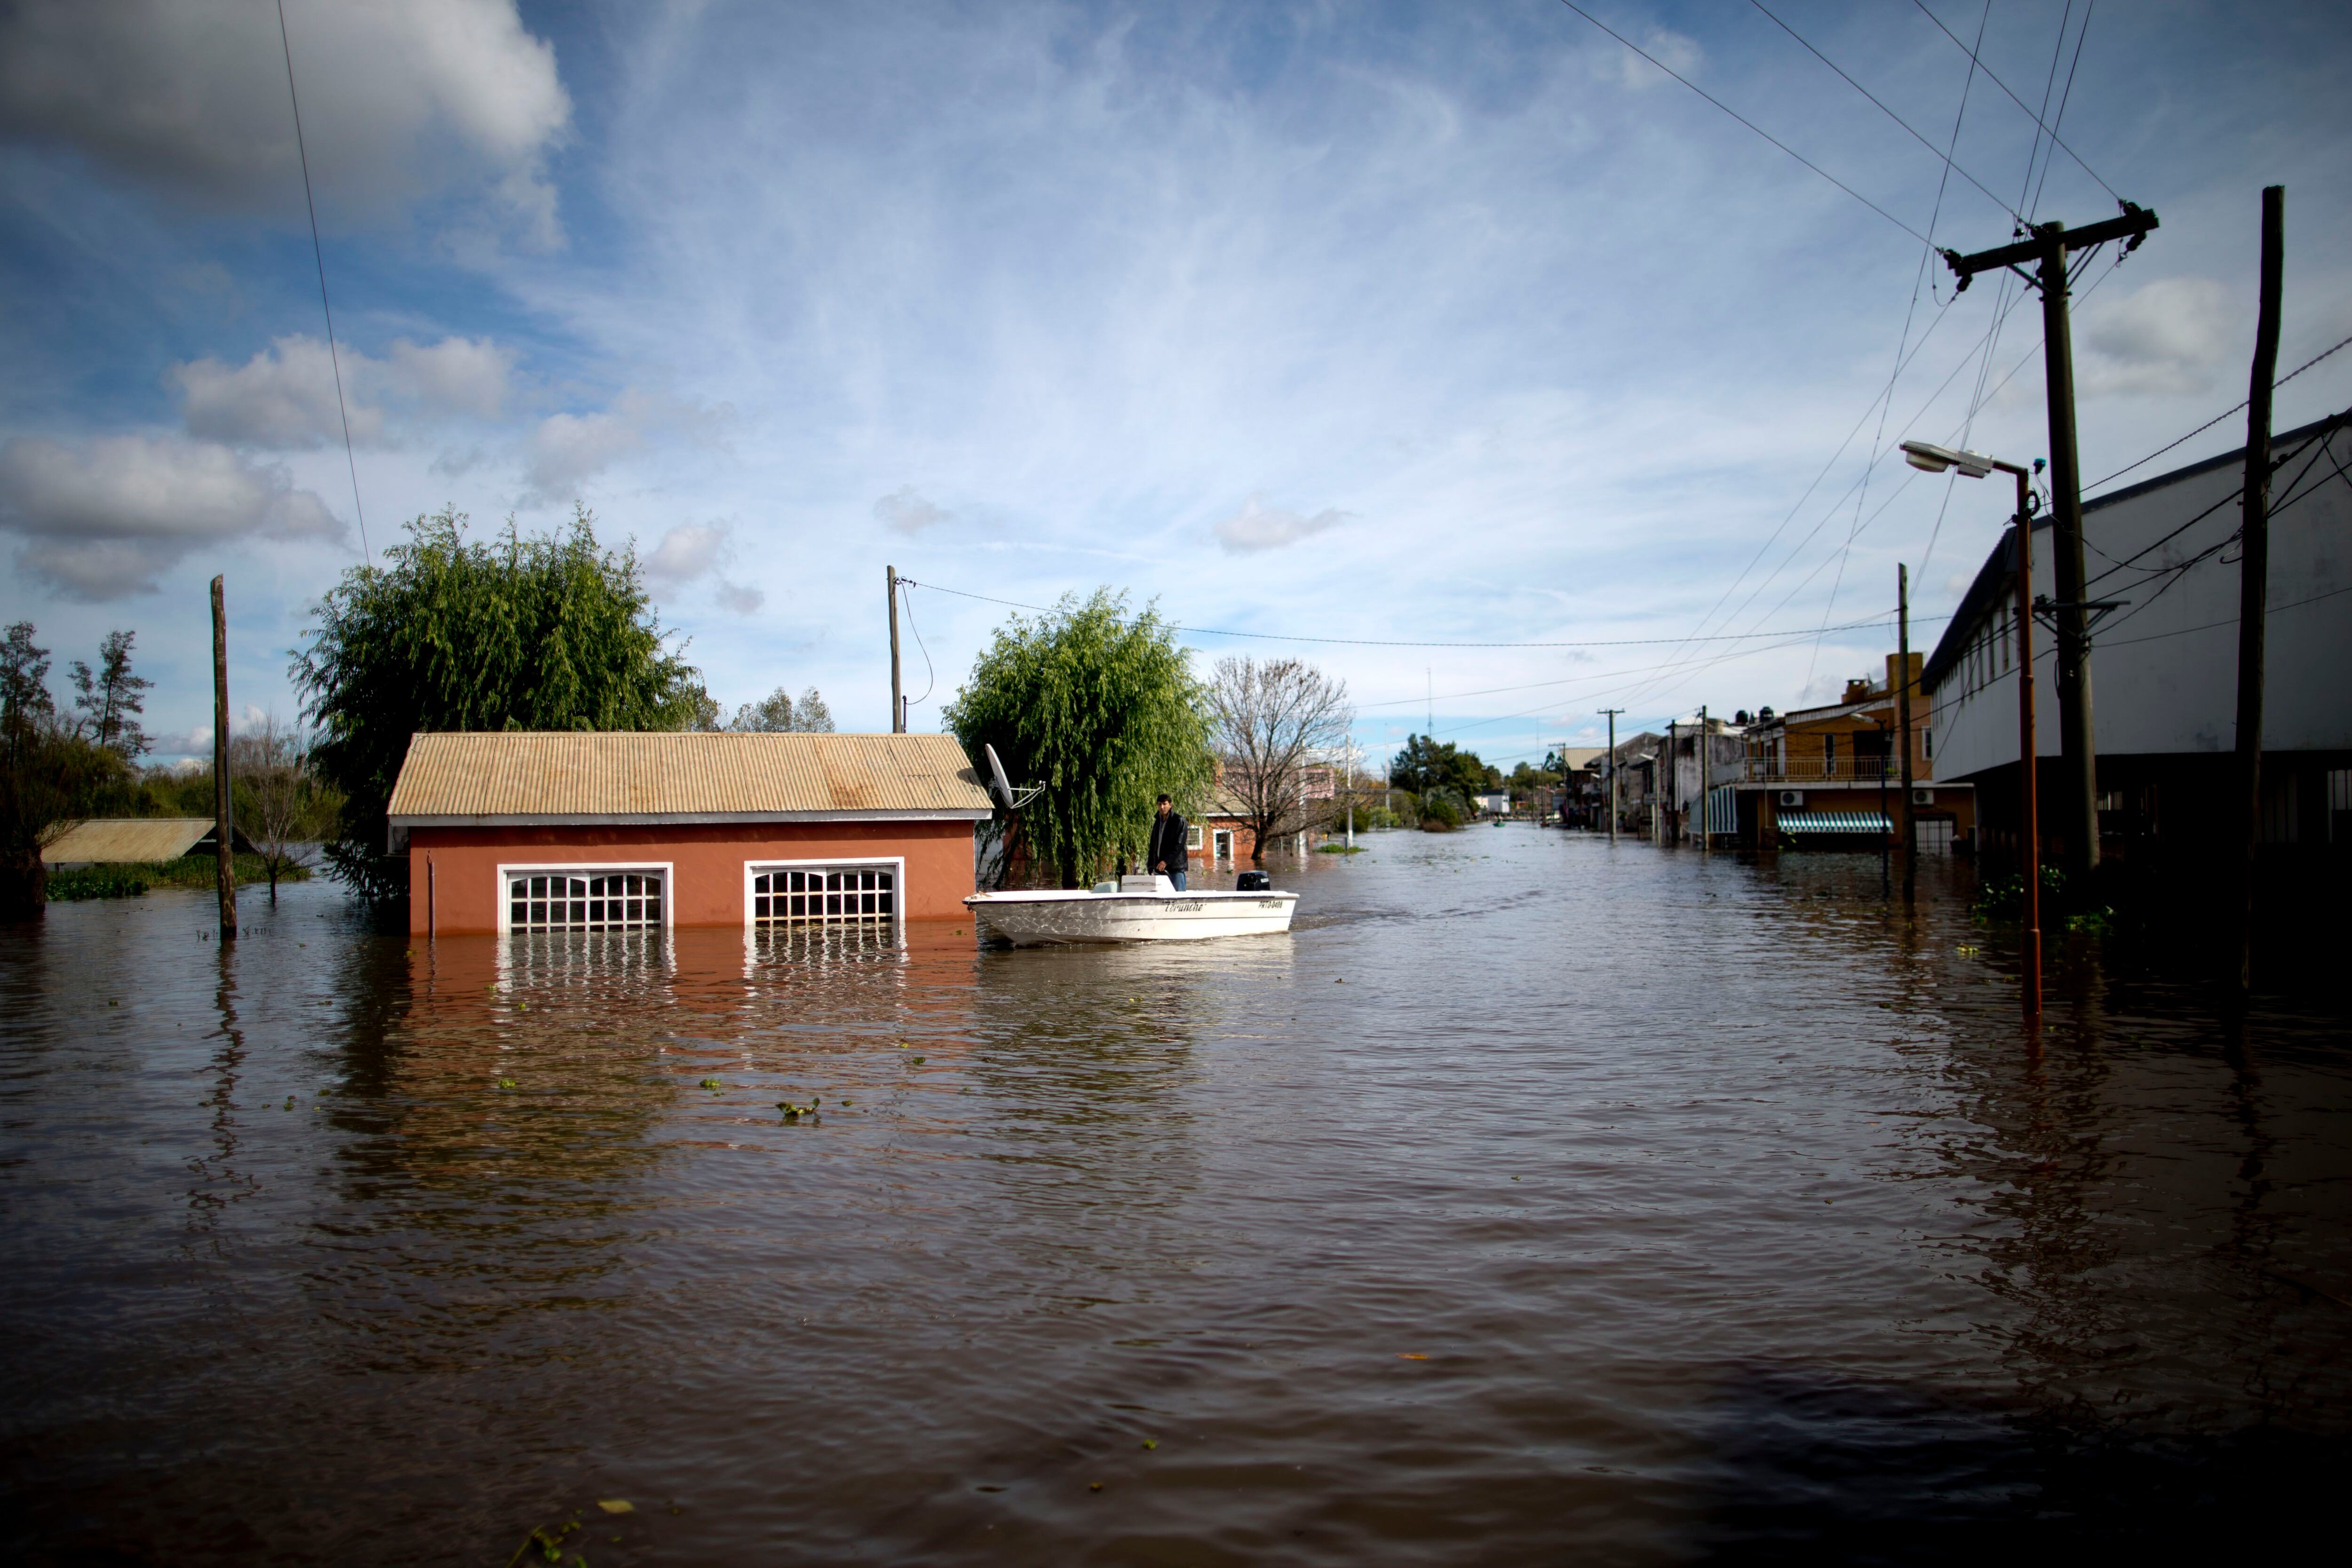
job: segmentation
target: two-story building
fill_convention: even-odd
[[[1778,714],[1767,709],[1746,730],[1741,775],[1735,787],[1737,837],[1744,848],[1877,848],[1895,832],[1900,821],[1902,756],[1899,751],[1902,658],[1888,654],[1883,678],[1850,679],[1840,702]],[[1968,843],[1976,818],[1972,785],[1937,779],[1936,738],[1929,700],[1920,687],[1923,656],[1910,655],[1912,809],[1916,843],[1923,853],[1939,853]]]

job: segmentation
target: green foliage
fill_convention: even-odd
[[[341,837],[326,849],[332,873],[372,900],[391,901],[405,894],[406,867],[384,858],[386,804],[413,733],[430,731],[676,730],[696,721],[700,688],[694,670],[667,649],[633,551],[607,552],[596,542],[590,512],[579,508],[570,528],[555,537],[524,538],[510,521],[502,538],[481,543],[464,539],[464,515],[446,510],[407,524],[408,542],[387,552],[391,565],[353,567],[321,601],[306,647],[296,653],[290,672],[321,735],[312,757],[317,774],[346,797]]]
[[[82,721],[92,739],[131,761],[152,747],[138,720],[143,710],[142,692],[152,688],[152,681],[132,672],[131,652],[136,634],[128,630],[114,630],[102,640],[100,668],[95,672],[79,659],[72,662],[69,678],[77,692],[74,705],[86,718]]]
[[[1451,785],[1436,784],[1420,793],[1416,804],[1418,820],[1424,829],[1450,830],[1457,827],[1475,813],[1464,795]]]
[[[49,662],[47,650],[35,645],[33,624],[19,621],[0,634],[0,919],[37,916],[47,897],[47,872],[40,858],[40,846],[57,822],[100,814],[130,794],[130,772],[121,753],[100,745],[60,719],[46,683]]]
[[[1124,595],[1102,589],[1082,603],[1071,595],[1038,620],[1016,616],[1001,627],[942,717],[984,775],[983,744],[992,744],[1015,782],[1044,786],[1019,816],[1018,828],[1036,866],[1049,869],[1066,888],[1089,884],[1095,872],[1118,853],[1140,858],[1158,794],[1164,791],[1189,815],[1195,815],[1213,777],[1205,689],[1192,675],[1173,631],[1151,608],[1129,621]]]
[[[2115,910],[2104,905],[2090,905],[2073,885],[2060,866],[2042,866],[2041,922],[2044,930],[2094,935],[2111,934]],[[1970,909],[1979,922],[2015,922],[2022,918],[2023,877],[2020,873],[1984,880]]]
[[[1475,753],[1460,750],[1454,742],[1440,743],[1426,736],[1409,735],[1403,747],[1391,763],[1390,778],[1395,787],[1420,795],[1433,787],[1448,787],[1465,798],[1501,785],[1500,771],[1487,766]]]
[[[54,901],[139,896],[154,888],[209,890],[216,887],[216,860],[209,851],[165,862],[108,864],[53,872],[48,879],[47,897]],[[261,856],[240,853],[234,857],[234,876],[239,887],[268,881],[268,868]],[[280,869],[278,881],[307,881],[311,874],[306,868],[293,867]]]
[[[726,729],[740,732],[834,732],[835,726],[828,708],[814,686],[806,687],[797,703],[785,687],[780,686],[759,703],[741,705]]]

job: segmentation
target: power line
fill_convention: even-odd
[[[355,515],[362,536],[363,557],[373,562],[372,549],[368,544],[347,410],[341,381],[320,235],[301,123],[282,0],[277,1],[291,106],[298,142],[298,155],[301,169],[327,333],[354,503]]]
[[[1601,21],[1572,0],[1559,2],[1622,45],[1793,159],[1915,238],[1927,242],[1925,236],[1754,123]]]
[[[1465,698],[1533,690],[1583,684],[1684,667],[1677,660],[1658,665],[1595,672],[1556,679],[1448,694],[1450,701]],[[1734,650],[1706,663],[1687,667],[1694,671],[1732,659],[1797,645],[1817,636],[1811,631],[1792,634],[1790,641],[1769,647]],[[1429,700],[1434,698],[1384,700],[1357,704],[1360,710],[1401,707]],[[1892,625],[1892,614],[1877,619],[1843,629],[1864,629]],[[1950,619],[1949,616],[1912,616],[1914,626]]]
[[[1200,627],[1170,624],[1171,630],[1199,636],[1215,636],[1260,640],[1342,646],[1433,648],[1495,649],[1499,648],[1560,649],[1666,645],[1696,641],[1740,641],[1791,636],[1789,628],[1691,638],[1668,637],[1549,642],[1439,641],[1349,638]],[[1051,607],[1003,599],[932,584],[924,584],[901,576],[900,584],[991,604],[1047,615],[1059,613]],[[1831,630],[1845,630],[1882,624],[1887,618],[1883,615]]]
[[[1948,172],[1958,174],[2021,224],[2022,215],[1956,163],[1950,153],[1940,150],[1863,85],[1758,0],[1751,0],[1751,5],[1879,109],[1916,141],[1941,160]]]
[[[2246,408],[2247,401],[2242,400],[2179,438],[2093,483],[2084,487],[2085,490],[2097,489],[2152,461]],[[2273,388],[2279,387],[2352,343],[2352,337],[2346,337],[2273,383]]]
[[[1965,43],[1921,0],[1913,2],[1946,37],[1970,57],[1976,67],[2035,122],[2039,132],[2048,135],[2053,143],[2067,153],[2107,194],[2120,201],[2122,197],[2071,146],[2063,142],[2051,127],[1986,65],[1980,58],[1981,36],[1976,49]]]

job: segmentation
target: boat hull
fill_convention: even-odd
[[[982,938],[1017,945],[1197,941],[1286,932],[1298,898],[1294,892],[1103,893],[1053,891],[974,894],[964,900]]]

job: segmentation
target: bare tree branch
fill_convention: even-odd
[[[1309,826],[1308,773],[1320,755],[1344,744],[1354,717],[1345,685],[1301,660],[1226,658],[1214,666],[1209,693],[1213,742],[1222,759],[1223,788],[1254,828],[1253,861],[1262,866],[1267,844],[1277,838]]]

